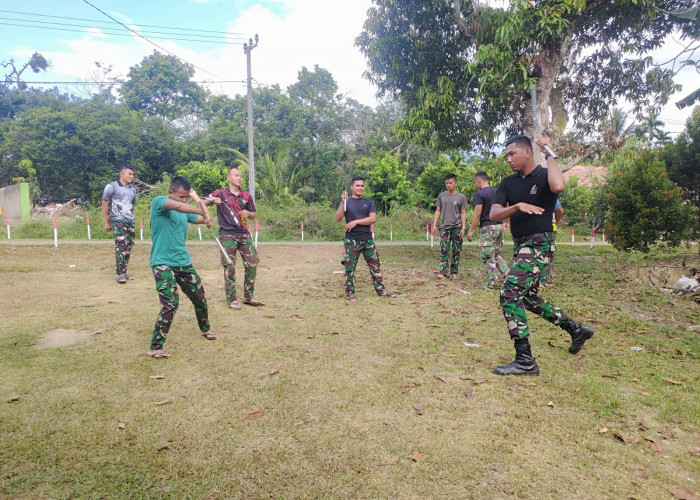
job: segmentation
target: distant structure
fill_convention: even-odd
[[[593,166],[577,165],[562,173],[566,182],[573,176],[578,177],[578,185],[590,187],[596,185],[604,184],[608,171],[606,166]]]

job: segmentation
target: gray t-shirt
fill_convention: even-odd
[[[136,189],[131,185],[124,186],[118,181],[113,181],[106,186],[103,193],[102,200],[110,201],[109,212],[109,218],[111,222],[122,222],[134,224],[134,213],[133,208],[136,198]]]
[[[442,230],[462,227],[461,218],[461,213],[464,209],[466,212],[467,202],[465,197],[462,193],[456,192],[452,195],[445,191],[439,194],[436,203],[436,207],[440,208],[442,220],[440,228]]]

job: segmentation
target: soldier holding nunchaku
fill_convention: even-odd
[[[221,261],[224,268],[224,279],[226,294],[226,299],[231,309],[241,309],[237,297],[235,272],[236,252],[240,253],[244,268],[244,295],[243,304],[251,306],[262,306],[262,303],[254,299],[254,287],[256,275],[256,267],[259,260],[248,226],[248,221],[255,218],[255,203],[249,192],[242,190],[243,177],[241,171],[237,167],[232,167],[227,174],[228,186],[211,192],[208,197],[202,200],[207,207],[213,203],[217,204],[217,216],[220,229],[220,241],[226,252],[222,257]]]

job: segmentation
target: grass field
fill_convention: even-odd
[[[691,498],[700,491],[700,437],[698,305],[677,295],[661,294],[644,283],[637,266],[606,247],[559,247],[555,286],[541,293],[578,320],[596,324],[597,334],[576,357],[567,352],[569,335],[538,318],[531,318],[533,352],[543,373],[540,377],[504,378],[492,374],[493,365],[511,361],[513,354],[495,291],[476,291],[484,275],[475,246],[464,247],[460,281],[436,281],[437,248],[410,246],[379,247],[388,288],[401,294],[396,300],[380,300],[372,292],[366,264],[358,265],[358,303],[344,301],[340,246],[261,246],[256,295],[267,307],[227,310],[217,252],[212,245],[192,245],[190,250],[207,292],[215,343],[200,338],[190,302],[183,298],[165,347],[174,358],[156,361],[145,356],[159,307],[148,263],[148,245],[136,245],[129,271],[136,279],[123,286],[115,283],[111,245],[0,246],[0,498],[368,498],[521,498],[526,499]],[[59,347],[56,338],[73,342]]]

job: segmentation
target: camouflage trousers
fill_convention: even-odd
[[[195,269],[191,265],[180,267],[170,267],[166,265],[156,265],[152,269],[161,306],[161,309],[155,323],[151,344],[151,350],[162,349],[179,304],[178,285],[193,304],[199,328],[203,333],[210,331],[207,302],[201,280]]]
[[[344,261],[346,281],[345,286],[346,295],[354,294],[355,290],[355,272],[357,263],[360,255],[362,254],[369,267],[370,272],[375,290],[378,295],[382,295],[386,292],[380,268],[380,262],[374,240],[360,241],[344,238],[345,255]]]
[[[514,244],[514,261],[502,285],[500,296],[500,302],[510,335],[513,340],[527,337],[529,333],[525,309],[537,314],[557,326],[568,319],[567,315],[560,309],[538,296],[540,277],[552,260],[555,250],[553,232],[535,233],[530,239],[519,244]]]
[[[253,241],[250,235],[228,235],[222,234],[220,237],[222,243],[233,264],[229,265],[222,256],[221,262],[224,267],[224,280],[227,302],[230,303],[237,300],[236,287],[235,267],[236,261],[236,251],[240,253],[244,268],[244,299],[253,299],[256,271],[256,267],[259,261]]]
[[[499,224],[484,226],[480,228],[480,255],[486,269],[487,286],[490,288],[498,288],[498,281],[504,277],[508,270],[508,265],[501,255],[501,250],[503,243],[503,235],[504,237],[503,225]]]
[[[448,274],[455,275],[458,273],[459,262],[463,239],[460,235],[461,227],[443,229],[440,232],[440,248],[441,254],[440,259],[439,270],[440,274],[447,276]],[[452,257],[450,263],[450,252]]]
[[[134,244],[135,234],[135,228],[133,223],[127,223],[119,221],[111,222],[113,229],[113,233],[115,244],[116,270],[116,275],[119,276],[126,274],[130,256],[130,254]]]
[[[541,285],[545,285],[550,284],[553,282],[552,280],[554,276],[553,267],[553,256],[546,269],[542,274],[539,281]],[[554,230],[552,240],[556,239],[557,232]]]

